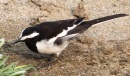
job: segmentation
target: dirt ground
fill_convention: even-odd
[[[26,76],[130,76],[130,22],[130,16],[122,18],[116,19],[95,25],[82,34],[80,38],[81,42],[74,40],[70,43],[70,44],[63,52],[60,59],[54,64],[48,67],[29,71],[27,72]],[[40,22],[58,20],[62,19],[75,18],[75,16],[73,15],[85,16],[87,21],[88,20],[89,20],[101,17],[118,13],[125,13],[130,15],[130,0],[60,0],[8,0],[1,0],[0,3],[0,17],[1,15],[0,22],[0,37],[5,38],[7,42],[11,42],[16,39],[19,35],[22,29],[28,27],[32,19],[39,19],[35,22],[37,23],[33,22],[33,24],[40,23]],[[36,54],[32,52],[26,47],[24,43],[21,43],[16,45],[10,46],[6,45],[1,49],[0,53],[4,54],[5,56],[10,55],[9,59],[8,64],[12,62],[17,62],[18,60],[18,65],[27,64],[31,64],[35,66],[41,66],[45,64],[46,60],[42,58],[39,54]]]

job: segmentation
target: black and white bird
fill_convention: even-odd
[[[83,22],[84,18],[72,19],[63,20],[48,22],[44,22],[32,27],[30,27],[23,29],[18,40],[15,42],[14,43],[22,42],[26,42],[25,43],[30,50],[37,53],[41,53],[51,55],[49,54],[54,54],[58,57],[61,53],[68,45],[70,41],[70,40],[74,39],[81,33],[82,33],[90,27],[95,24],[112,19],[120,17],[128,16],[125,14],[115,14],[117,15],[113,15],[100,18],[88,21],[84,21]]]

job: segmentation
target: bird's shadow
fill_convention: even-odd
[[[14,54],[19,55],[23,57],[29,59],[33,59],[31,58],[36,59],[48,59],[46,58],[50,57],[50,55],[37,53],[33,52],[26,47],[22,42],[21,44],[19,44],[11,46],[9,44],[5,44],[3,47],[3,49],[5,53],[9,53],[9,52]]]

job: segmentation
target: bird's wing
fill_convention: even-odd
[[[93,25],[101,22],[109,20],[120,17],[127,16],[126,14],[115,14],[117,15],[112,15],[96,19],[88,21],[83,21],[84,18],[73,19],[63,20],[51,22],[45,22],[40,24],[36,26],[35,27],[35,28],[39,28],[39,29],[41,32],[41,39],[47,39],[50,41],[48,42],[53,42],[57,40],[57,39],[62,40],[67,40],[71,39],[72,36],[73,38],[73,34],[81,33],[86,30]]]
[[[69,31],[75,28],[80,24],[81,24],[84,18],[77,18],[79,19],[75,19],[63,20],[51,22],[45,22],[40,24],[34,27],[37,28],[39,31],[40,29],[40,32],[42,36],[41,35],[42,38],[40,39],[49,39],[53,38],[57,39],[55,38],[66,36]]]
[[[58,39],[54,42],[57,44],[64,42],[64,41],[73,39],[78,35],[76,34],[81,33],[88,29],[90,27],[95,24],[109,20],[120,17],[129,16],[125,14],[115,14],[117,15],[112,15],[100,18],[88,21],[85,21],[83,22],[78,26],[74,28],[69,31],[68,32],[66,36],[61,37],[57,38]]]
[[[62,37],[58,37],[55,41],[54,43],[58,45],[59,45],[66,41],[69,41],[76,38],[77,36],[78,38],[78,34],[70,34],[72,35],[67,35]]]

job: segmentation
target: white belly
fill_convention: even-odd
[[[56,54],[58,57],[62,51],[68,46],[69,42],[67,42],[67,41],[60,45],[57,45],[59,46],[52,44],[54,43],[49,43],[48,41],[44,40],[37,42],[36,45],[37,48],[39,53],[50,54]]]

